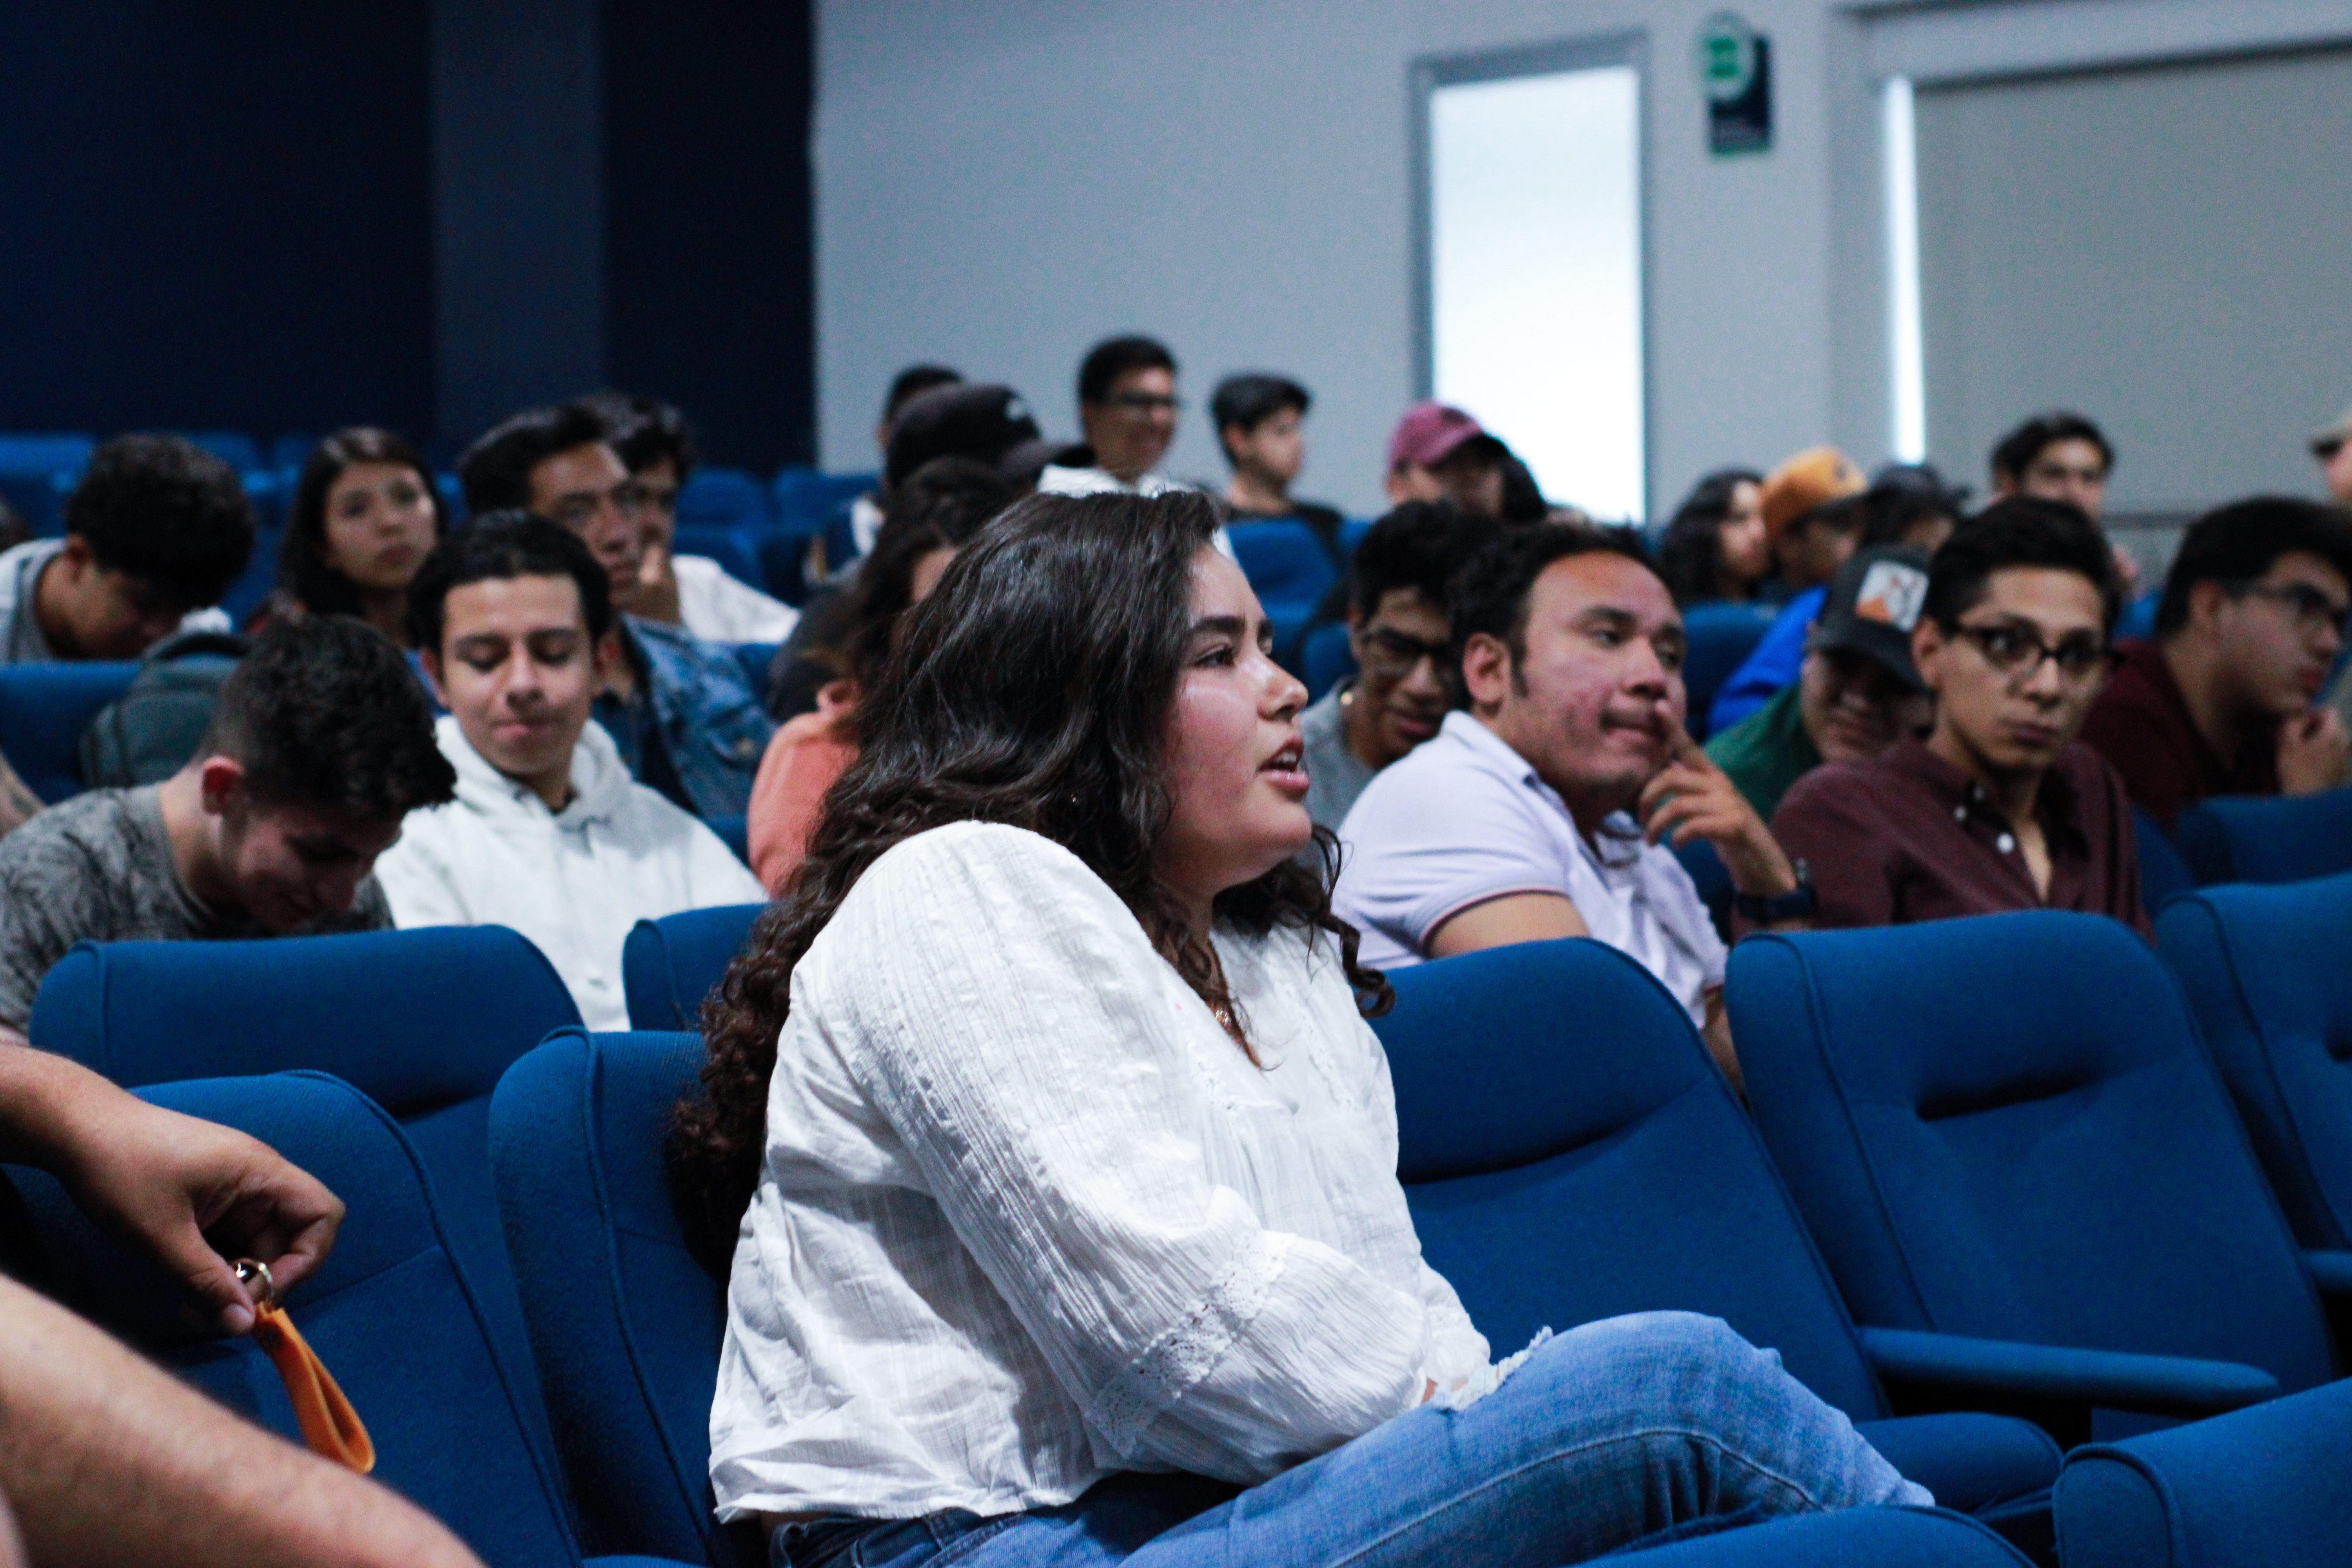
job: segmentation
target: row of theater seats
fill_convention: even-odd
[[[2116,923],[2053,913],[1749,941],[1734,953],[1729,998],[1752,1092],[1752,1120],[1715,1073],[1684,1012],[1634,963],[1585,941],[1497,950],[1401,973],[1396,1010],[1377,1023],[1397,1082],[1402,1175],[1425,1250],[1502,1353],[1543,1328],[1652,1308],[1709,1311],[1769,1347],[1952,1510],[1811,1521],[1689,1542],[1647,1559],[1661,1563],[2016,1563],[2002,1536],[2080,1565],[2327,1561],[2352,1555],[2352,1490],[2339,1484],[2352,1408],[2329,1319],[2352,1294],[2352,1090],[2339,1058],[2352,1040],[2352,990],[2336,960],[2352,940],[2352,877],[2285,887],[2211,889],[2177,900],[2159,921],[2162,960]],[[684,1031],[588,1036],[544,958],[513,932],[481,927],[272,942],[78,948],[43,986],[33,1037],[175,1107],[247,1128],[322,1176],[351,1205],[339,1248],[294,1310],[373,1427],[383,1477],[435,1510],[495,1563],[565,1563],[586,1552],[718,1565],[761,1562],[759,1548],[709,1520],[707,1422],[724,1313],[722,1283],[688,1255],[660,1156],[667,1108],[693,1085],[700,1043]],[[295,1429],[273,1373],[254,1351],[190,1341],[164,1281],[97,1236],[47,1178],[17,1171],[68,1300],[278,1430]],[[632,1022],[677,1024],[713,984],[758,910],[746,907],[648,922],[632,939],[626,967]]]

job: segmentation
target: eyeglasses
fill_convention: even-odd
[[[2108,651],[2103,637],[2092,632],[2068,634],[2053,647],[2044,642],[2036,630],[2011,622],[1987,626],[1958,626],[1955,633],[1971,642],[1991,668],[2020,681],[2032,679],[2045,659],[2054,660],[2063,677],[2070,682],[2082,683],[2105,669]]]
[[[572,492],[558,499],[550,510],[550,520],[576,533],[607,506],[626,517],[641,517],[648,506],[645,489],[632,481],[624,481],[601,495],[584,492]]]
[[[1384,679],[1401,679],[1410,674],[1424,659],[1431,660],[1438,670],[1445,669],[1446,645],[1424,642],[1382,626],[1365,632],[1361,638],[1360,664],[1365,674]]]
[[[2314,586],[2302,583],[2276,585],[2247,583],[2237,585],[2236,591],[2284,605],[2302,626],[2308,628],[2327,627],[2340,639],[2352,636],[2352,605],[2339,604]]]
[[[1105,400],[1108,405],[1122,412],[1147,415],[1164,411],[1172,414],[1181,410],[1183,401],[1175,395],[1129,391],[1113,394]]]

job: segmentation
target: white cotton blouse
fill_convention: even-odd
[[[763,1173],[738,1240],[710,1438],[719,1517],[807,1510],[908,1518],[954,1507],[990,1516],[1069,1501],[1116,1470],[1178,1470],[1252,1484],[1358,1436],[1417,1404],[1429,1379],[1454,1404],[1485,1393],[1500,1376],[1450,1285],[1423,1263],[1396,1173],[1397,1134],[1390,1073],[1328,937],[1215,935],[1226,975],[1264,1068],[1252,1065],[1102,880],[1059,845],[1007,825],[965,824],[929,830],[890,849],[866,872],[795,968],[770,1094]]]

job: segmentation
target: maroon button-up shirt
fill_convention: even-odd
[[[2047,897],[2038,894],[2014,833],[1979,784],[1917,741],[1906,738],[1873,761],[1823,765],[1793,785],[1773,818],[1771,828],[1790,859],[1806,861],[1821,900],[1815,924],[1826,927],[1872,926],[2044,908],[2111,915],[2147,933],[2132,822],[2122,782],[2099,753],[2077,743],[2062,750],[2040,788],[2036,808],[2052,861]]]
[[[2275,752],[2276,725],[2250,742],[2235,767],[2225,767],[2196,726],[2158,641],[2134,640],[2119,645],[2121,657],[2097,697],[2080,733],[2080,740],[2103,753],[2123,778],[2130,800],[2170,832],[2180,811],[2208,796],[2219,795],[2277,795],[2280,791]]]

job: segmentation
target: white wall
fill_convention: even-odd
[[[1317,392],[1304,494],[1376,510],[1385,434],[1414,390],[1410,69],[1414,59],[1633,32],[1646,40],[1650,501],[1656,516],[1704,469],[1732,460],[1764,465],[1823,438],[1871,464],[1890,447],[1874,71],[1966,74],[2252,46],[2347,31],[2341,0],[2021,0],[2021,4],[1855,12],[1833,0],[1741,0],[1737,8],[1772,41],[1777,132],[1769,155],[1718,160],[1706,153],[1694,38],[1720,0],[824,0],[820,10],[816,173],[820,447],[828,468],[869,465],[876,405],[889,374],[905,362],[933,357],[1026,391],[1049,432],[1075,436],[1074,369],[1092,340],[1124,329],[1154,332],[1177,353],[1191,401],[1171,464],[1180,475],[1223,474],[1202,404],[1219,375],[1249,367],[1295,374]],[[1972,479],[1982,454],[1930,454]]]

